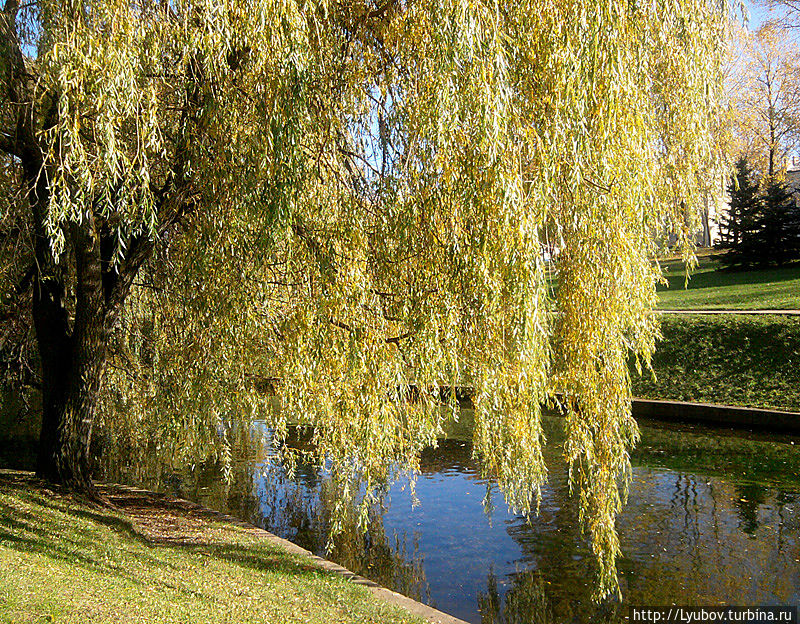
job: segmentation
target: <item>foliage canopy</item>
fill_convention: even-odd
[[[154,435],[178,452],[196,452],[217,443],[217,424],[248,406],[261,415],[264,380],[273,380],[283,408],[270,417],[280,437],[289,421],[312,425],[315,452],[343,466],[356,466],[369,485],[379,481],[393,464],[414,472],[422,447],[433,442],[455,410],[439,409],[439,386],[475,386],[475,449],[515,509],[531,511],[545,477],[539,407],[562,392],[571,478],[599,564],[601,595],[614,589],[619,542],[614,528],[637,430],[629,410],[628,355],[648,362],[658,335],[652,241],[666,223],[685,240],[696,224],[695,208],[719,155],[712,134],[718,111],[721,52],[729,23],[726,5],[706,0],[639,2],[546,0],[532,9],[516,2],[433,0],[333,3],[322,0],[196,0],[168,2],[104,0],[6,0],[2,26],[0,137],[4,184],[17,192],[3,214],[4,240],[4,292],[8,301],[30,291],[46,392],[53,345],[70,344],[68,391],[53,391],[46,407],[66,395],[58,426],[61,447],[81,446],[90,435],[95,403],[122,440]],[[64,336],[51,337],[42,316],[50,305]],[[32,286],[18,282],[32,264]],[[116,349],[104,351],[116,326]],[[546,263],[544,251],[556,249],[557,260]]]

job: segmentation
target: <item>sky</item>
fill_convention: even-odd
[[[770,17],[770,10],[759,3],[757,3],[747,0],[745,0],[745,6],[749,14],[748,28],[751,30],[755,30]]]
[[[755,30],[771,18],[780,17],[783,12],[766,6],[764,2],[760,2],[756,0],[744,0],[744,5],[747,10],[749,15],[748,28],[751,30]]]

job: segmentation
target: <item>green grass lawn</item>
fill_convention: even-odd
[[[108,497],[118,508],[97,507],[45,485],[26,474],[0,471],[0,621],[18,624],[47,622],[94,623],[268,624],[301,623],[422,623],[406,612],[377,600],[366,590],[337,575],[319,570],[303,557],[291,555],[242,528],[210,520],[189,509],[123,493]]]
[[[684,288],[685,268],[681,260],[671,260],[661,263],[669,284],[659,287],[660,308],[668,309],[800,309],[800,265],[735,272],[718,270],[720,266],[714,255],[699,257],[699,264],[691,276],[688,287]]]
[[[782,409],[800,412],[800,317],[723,315],[706,316],[691,315],[665,316],[662,320],[663,341],[658,344],[653,363],[656,380],[646,371],[640,378],[633,372],[633,395],[642,398],[676,400]]]

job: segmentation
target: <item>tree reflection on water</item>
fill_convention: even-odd
[[[260,465],[255,487],[255,496],[258,501],[260,512],[259,524],[268,529],[315,553],[325,556],[354,572],[419,601],[430,602],[430,587],[427,582],[417,536],[387,532],[384,522],[386,488],[378,500],[369,502],[366,511],[366,522],[364,526],[359,525],[358,511],[362,502],[358,494],[347,507],[338,532],[331,536],[335,504],[345,498],[344,487],[356,492],[361,490],[359,483],[342,483],[329,473],[308,465],[298,465],[294,477],[290,479],[281,467],[271,462],[265,462]]]

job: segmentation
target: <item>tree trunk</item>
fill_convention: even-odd
[[[46,479],[92,495],[97,495],[91,479],[90,452],[92,433],[114,315],[104,295],[100,245],[92,228],[88,226],[80,229],[74,226],[72,235],[76,282],[75,318],[71,327],[63,302],[63,287],[55,276],[37,277],[33,306],[33,314],[42,366],[43,410],[37,473]]]
[[[49,353],[47,357],[42,352],[43,410],[37,473],[48,480],[65,485],[72,489],[91,494],[96,493],[91,478],[91,456],[90,451],[94,421],[106,358],[106,342],[108,333],[101,324],[93,323],[78,331],[78,327],[67,341],[68,345],[63,350]]]
[[[702,226],[702,245],[705,247],[711,247],[710,215],[708,191],[704,195],[704,207],[701,214]]]
[[[27,65],[16,27],[19,1],[8,0],[0,14],[0,49],[4,60],[0,81],[13,110],[0,132],[1,151],[20,162],[33,227],[35,252],[32,315],[41,362],[43,407],[37,473],[41,476],[74,489],[95,493],[91,479],[90,452],[93,425],[105,368],[110,334],[138,270],[151,255],[158,235],[148,232],[127,236],[123,260],[113,263],[112,258],[119,233],[92,202],[86,204],[78,222],[59,223],[67,240],[67,249],[60,258],[54,258],[47,216],[53,172],[45,156],[50,146],[40,143],[38,137],[56,128],[61,94],[56,91],[36,96],[36,76]],[[195,207],[195,195],[188,192],[185,179],[174,174],[156,194],[162,231],[177,223]],[[67,302],[74,295],[75,319],[70,319]],[[175,164],[174,172],[183,172],[185,161],[180,157]]]
[[[69,381],[72,364],[72,343],[66,332],[57,331],[54,320],[48,318],[48,311],[44,309],[34,292],[34,318],[42,370],[42,417],[37,467],[37,475],[55,482],[60,482],[59,451],[61,447],[61,425],[69,391]],[[37,284],[35,290],[41,290],[43,285]]]

